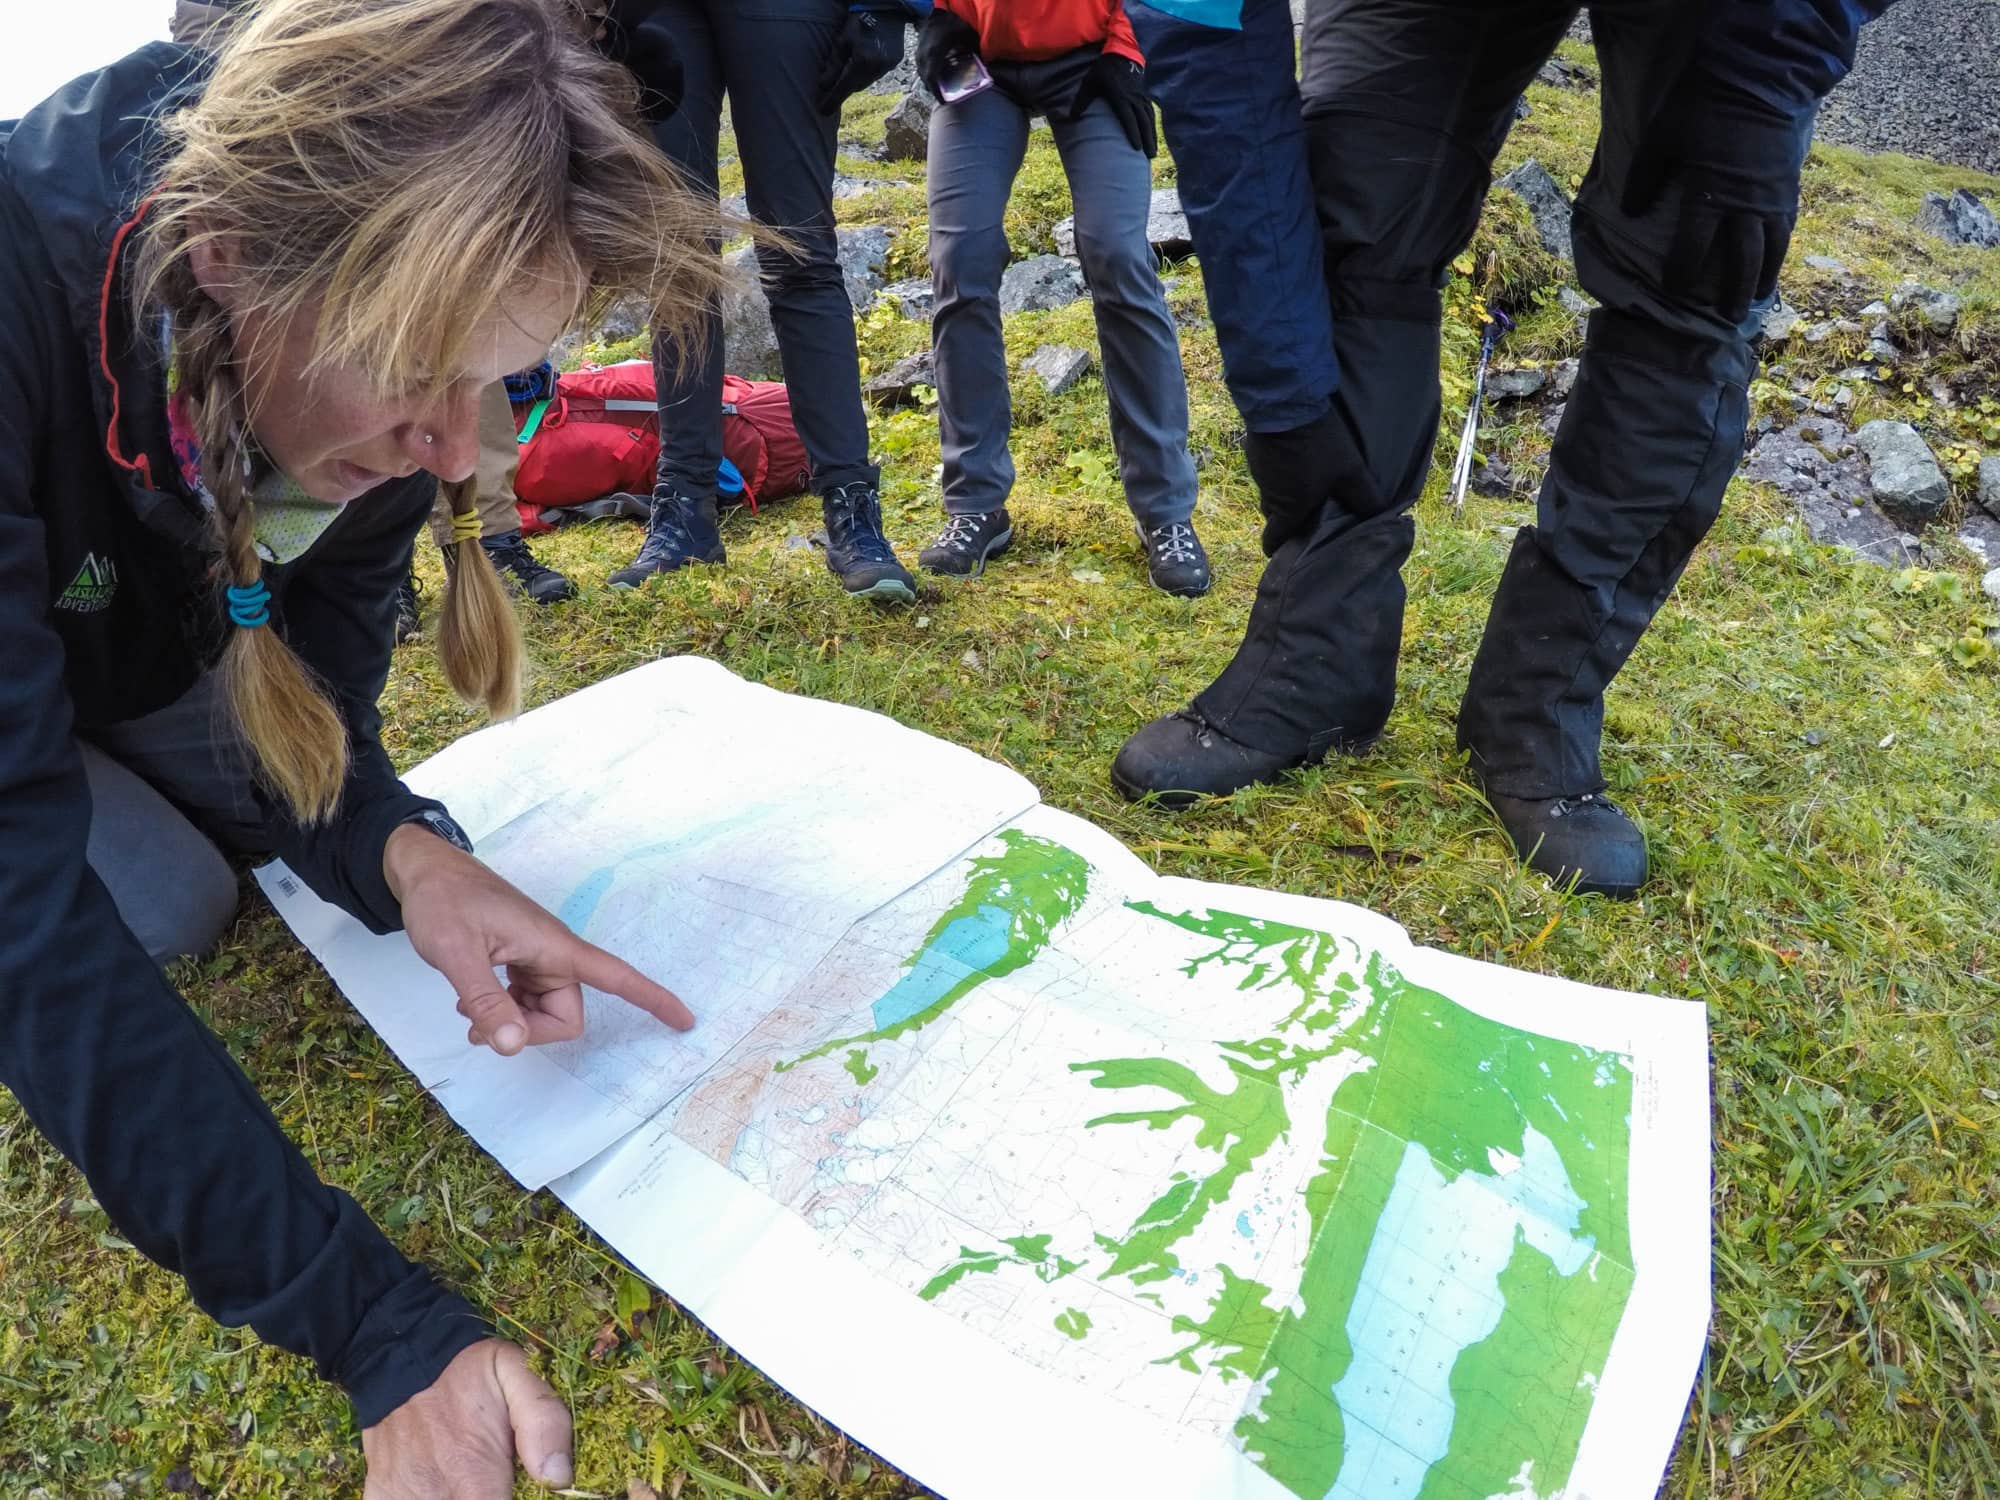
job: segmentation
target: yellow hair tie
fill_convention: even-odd
[[[482,528],[480,519],[476,511],[452,513],[452,539],[454,543],[479,539]]]

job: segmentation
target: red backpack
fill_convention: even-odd
[[[651,494],[660,444],[653,365],[646,360],[558,374],[553,398],[517,411],[521,438],[515,488],[524,531],[549,530],[540,510],[582,504],[616,492]],[[724,376],[722,429],[724,456],[743,475],[745,496],[752,507],[803,492],[810,482],[810,464],[792,419],[788,390],[781,382],[755,382]]]

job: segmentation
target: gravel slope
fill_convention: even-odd
[[[1874,150],[1895,150],[2000,174],[2000,0],[1903,0],[1863,32],[1855,70],[1827,99],[1820,117],[1819,136],[1832,142]]]

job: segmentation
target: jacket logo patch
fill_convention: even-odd
[[[74,578],[56,599],[54,608],[81,614],[95,613],[109,607],[117,588],[117,572],[114,563],[89,552]]]

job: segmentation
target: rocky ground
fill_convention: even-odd
[[[1821,139],[1871,150],[1892,150],[2000,174],[2000,0],[1903,0],[1864,31],[1853,74],[1825,101],[1818,128]]]

